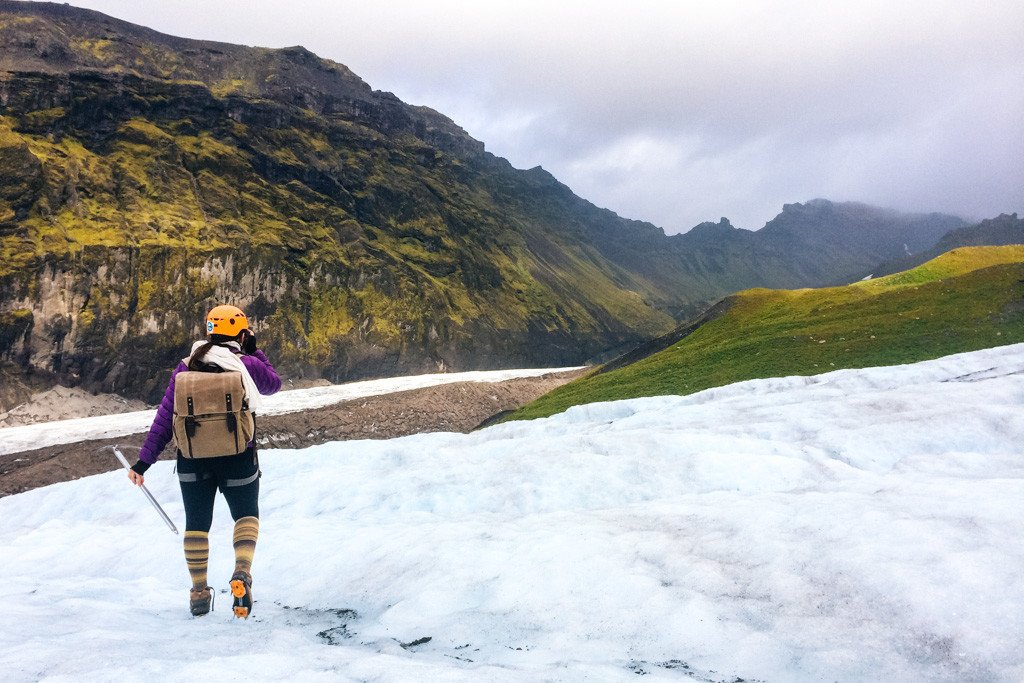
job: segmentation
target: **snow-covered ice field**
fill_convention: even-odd
[[[1021,681],[1024,669],[1024,344],[905,366],[746,382],[697,394],[590,405],[545,420],[496,426],[470,435],[428,434],[387,441],[355,441],[262,453],[261,533],[254,566],[255,617],[235,622],[224,594],[215,613],[195,620],[187,614],[187,575],[179,541],[119,471],[0,499],[0,586],[0,679],[15,680],[555,680],[626,680],[773,681]],[[232,569],[230,517],[220,500],[211,540],[211,582],[225,585]],[[180,526],[184,516],[170,462],[150,469],[146,482]]]

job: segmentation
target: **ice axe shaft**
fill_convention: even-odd
[[[176,535],[180,533],[172,521],[144,484],[138,486],[169,527]],[[111,446],[110,448],[126,470],[131,470],[131,467],[126,459],[117,446]]]

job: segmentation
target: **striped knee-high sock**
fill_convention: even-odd
[[[236,562],[235,571],[240,570],[251,573],[251,567],[259,530],[259,521],[257,517],[249,516],[238,519],[235,523],[233,541]]]
[[[207,587],[207,570],[209,554],[209,548],[208,533],[201,531],[186,531],[184,537],[184,551],[187,567],[195,589],[202,589]]]

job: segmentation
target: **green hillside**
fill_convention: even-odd
[[[659,395],[683,395],[744,380],[791,375],[811,375],[838,369],[891,365],[920,361],[951,354],[1024,341],[1024,246],[971,247],[953,250],[912,270],[836,288],[785,290],[752,289],[726,298],[718,315],[671,345],[642,359],[607,372],[602,368],[558,389],[511,415],[509,419],[528,419],[552,415],[578,404]]]

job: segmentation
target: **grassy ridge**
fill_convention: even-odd
[[[529,419],[551,415],[578,404],[659,395],[683,395],[744,380],[777,376],[810,375],[837,369],[892,365],[930,359],[945,355],[1024,341],[1024,245],[1001,247],[976,247],[953,250],[913,270],[842,287],[793,290],[747,290],[729,298],[727,310],[672,346],[617,370],[603,372],[599,369],[548,394],[511,415],[509,419]]]

